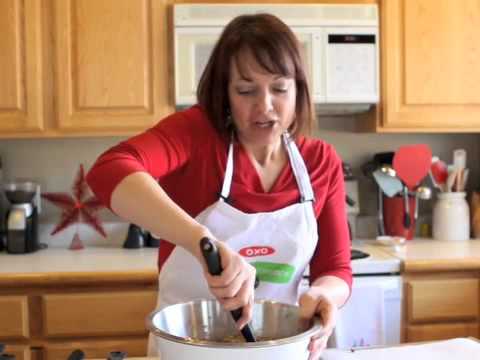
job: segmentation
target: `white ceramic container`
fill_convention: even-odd
[[[433,209],[432,228],[432,234],[434,239],[439,240],[468,240],[470,237],[470,214],[465,192],[446,192],[442,193],[438,193],[436,202]]]

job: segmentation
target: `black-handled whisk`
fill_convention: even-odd
[[[201,251],[207,264],[208,270],[211,275],[220,275],[223,270],[221,266],[221,260],[220,255],[217,248],[213,242],[209,238],[203,237],[200,242]],[[255,337],[249,324],[246,324],[240,331],[247,342],[256,342]],[[242,308],[230,311],[235,322],[239,320],[242,315]]]

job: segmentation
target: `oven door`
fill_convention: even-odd
[[[346,305],[340,309],[336,327],[329,342],[329,347],[334,347],[342,349],[349,349],[357,347],[394,345],[399,344],[401,340],[402,287],[402,278],[398,275],[374,276],[355,276],[351,296]]]

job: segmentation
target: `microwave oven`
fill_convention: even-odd
[[[304,57],[307,75],[314,103],[322,105],[343,104],[343,106],[356,105],[365,110],[379,101],[379,48],[378,9],[376,4],[337,5],[333,4],[178,4],[173,6],[175,102],[177,106],[187,106],[196,103],[196,87],[213,48],[225,25],[237,15],[253,13],[267,12],[277,16],[291,28],[299,40]]]

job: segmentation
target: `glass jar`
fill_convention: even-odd
[[[436,202],[433,208],[432,229],[433,238],[437,240],[468,240],[470,237],[470,220],[469,207],[466,198],[466,192],[446,192],[444,193],[438,193]]]

